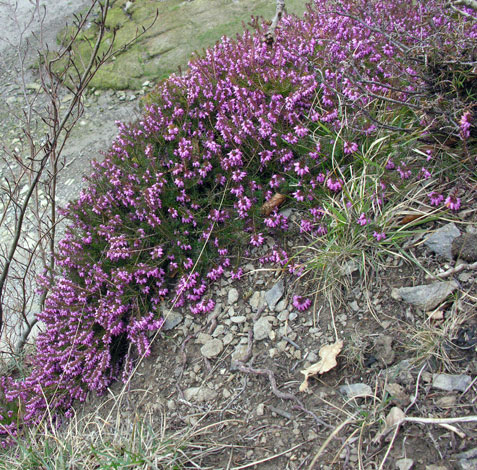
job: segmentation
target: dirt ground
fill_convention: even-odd
[[[387,255],[366,280],[356,272],[348,280],[348,287],[336,292],[334,310],[325,295],[317,294],[315,306],[302,313],[293,308],[291,298],[303,288],[285,276],[283,297],[272,310],[262,295],[279,282],[275,272],[263,272],[262,266],[250,259],[244,265],[247,276],[239,281],[227,280],[217,289],[218,307],[207,317],[197,317],[178,311],[170,317],[179,324],[155,338],[152,356],[142,360],[127,387],[117,382],[111,389],[113,398],[92,398],[85,411],[101,407],[106,416],[112,402],[120,400],[118,415],[125,426],[147,417],[159,427],[165,419],[170,432],[188,428],[206,430],[200,438],[207,438],[209,446],[200,463],[200,468],[219,469],[231,468],[284,469],[320,468],[325,469],[411,469],[434,470],[474,468],[475,460],[463,460],[459,453],[477,447],[475,422],[450,424],[452,419],[475,415],[477,358],[476,285],[474,271],[465,269],[444,280],[455,279],[459,286],[458,293],[434,310],[442,313],[442,319],[430,320],[429,315],[390,294],[394,288],[427,284],[431,281],[414,263]],[[421,244],[422,240],[442,224],[425,226],[426,232],[409,242],[406,251],[430,273],[437,274],[453,266],[454,262],[445,262]],[[305,376],[300,372],[318,361],[321,346],[342,340],[344,345],[334,369],[311,378],[307,392],[298,391]],[[431,422],[404,422],[395,436],[385,425],[391,411],[396,407],[407,417],[444,419],[444,426]],[[466,386],[443,390],[436,378],[442,373],[454,377],[467,376]],[[471,221],[474,228],[476,219],[474,206]],[[268,324],[264,332],[257,324]]]

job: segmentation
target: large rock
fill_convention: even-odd
[[[453,240],[460,236],[460,232],[454,223],[450,223],[442,227],[437,230],[425,240],[424,244],[430,249],[434,252],[443,257],[449,260],[453,259],[452,258],[452,252],[451,248]]]
[[[405,287],[397,289],[393,289],[391,295],[395,300],[402,300],[415,306],[416,307],[426,311],[432,310],[445,300],[445,299],[459,287],[456,281],[444,281],[442,282],[437,282],[427,285],[423,285],[412,287]]]
[[[477,262],[477,233],[466,233],[454,239],[452,243],[452,255],[454,258],[463,260],[469,263]]]

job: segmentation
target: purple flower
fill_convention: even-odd
[[[361,213],[361,214],[357,220],[357,223],[362,226],[366,225],[368,223],[368,219],[366,217],[365,213]]]
[[[349,142],[345,141],[344,144],[344,153],[346,154],[350,154],[356,152],[358,149],[358,144],[355,142]]]
[[[384,232],[380,232],[374,231],[373,234],[373,236],[378,242],[385,239],[386,238],[386,234]]]
[[[461,138],[466,141],[470,136],[471,120],[471,113],[467,110],[461,117],[460,121],[459,122]]]
[[[311,299],[296,295],[296,296],[293,297],[293,301],[292,303],[295,308],[299,311],[301,312],[306,310],[310,307],[312,302]]]
[[[445,202],[445,206],[454,211],[458,211],[461,205],[461,199],[453,195],[449,195],[446,199]]]
[[[433,191],[434,192],[429,193],[428,196],[430,200],[430,204],[434,206],[439,206],[444,200],[444,196]]]

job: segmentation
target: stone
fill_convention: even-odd
[[[434,373],[433,378],[432,386],[437,389],[447,391],[457,391],[464,392],[471,383],[473,379],[467,375],[435,374]]]
[[[214,338],[220,336],[224,334],[225,330],[225,326],[221,324],[219,324],[215,329],[212,334],[212,335]]]
[[[264,405],[263,403],[259,403],[261,404],[257,405],[256,411],[256,415],[259,416],[263,416],[264,414]]]
[[[251,297],[249,301],[250,306],[253,310],[257,310],[263,306],[264,300],[264,295],[262,291],[256,291]]]
[[[402,300],[415,306],[425,311],[429,311],[433,309],[443,302],[446,298],[458,288],[457,282],[452,280],[432,283],[428,285],[423,285],[412,287],[405,287],[397,289],[393,288],[391,295],[395,300]]]
[[[268,338],[270,333],[272,330],[272,326],[269,321],[266,317],[262,317],[257,321],[256,321],[253,327],[254,337],[255,340],[260,341]]]
[[[396,461],[396,468],[399,470],[410,470],[413,468],[414,462],[412,459],[407,458],[403,458]]]
[[[453,240],[451,249],[453,258],[463,260],[469,263],[477,262],[477,233],[467,233],[458,237]]]
[[[370,386],[366,384],[360,383],[354,383],[356,384],[344,385],[339,387],[339,391],[343,394],[347,396],[348,399],[363,397],[372,396],[372,390]]]
[[[281,311],[277,318],[280,322],[284,322],[288,320],[289,318],[289,312],[286,310],[282,311]]]
[[[454,239],[460,236],[460,232],[457,227],[454,223],[450,223],[442,227],[437,230],[424,241],[424,244],[431,250],[437,254],[448,260],[452,260],[452,252],[451,247]]]
[[[475,447],[473,448],[462,452],[453,456],[457,458],[458,459],[464,459],[466,460],[473,459],[477,458],[477,447]]]
[[[457,462],[457,468],[460,470],[475,470],[477,467],[477,459],[469,459],[471,460],[462,459]]]
[[[212,340],[212,335],[203,332],[199,332],[197,335],[196,342],[200,344],[204,344]]]
[[[278,302],[275,307],[275,312],[283,312],[286,308],[288,304],[288,303],[286,299],[283,299]]]
[[[284,293],[284,283],[283,279],[280,279],[274,286],[265,293],[265,299],[269,307],[272,311],[274,310],[276,305],[280,300]]]
[[[245,322],[246,320],[246,316],[244,315],[240,315],[238,316],[234,316],[230,318],[231,322],[233,323],[240,324]]]
[[[174,328],[182,322],[184,318],[183,315],[178,312],[176,312],[172,310],[166,310],[162,312],[163,317],[165,321],[162,327],[163,332],[164,331],[168,331]]]
[[[431,464],[433,465],[426,465],[425,470],[448,470],[448,467],[439,465]]]
[[[231,359],[232,363],[237,361],[242,362],[247,358],[248,349],[248,345],[242,344],[238,344],[240,345],[237,345],[231,356]]]
[[[239,295],[237,289],[233,288],[231,288],[228,292],[228,303],[229,305],[233,304],[238,301]]]
[[[208,402],[214,400],[218,395],[216,391],[206,386],[201,386],[199,387],[191,387],[185,390],[184,391],[184,396],[187,401],[193,401],[199,403]]]
[[[394,361],[395,357],[395,353],[393,349],[392,350],[393,337],[385,335],[383,335],[378,338],[376,342],[374,351],[375,357],[387,366],[391,365]]]
[[[390,399],[395,402],[399,405],[407,405],[410,401],[409,397],[406,393],[404,389],[400,384],[396,383],[388,383],[385,387],[386,392],[390,395]]]
[[[203,345],[201,349],[201,354],[208,359],[213,358],[219,355],[223,350],[224,346],[221,340],[216,338],[214,338]]]
[[[233,340],[234,339],[234,335],[230,332],[226,334],[223,339],[223,344],[226,345],[230,344]]]

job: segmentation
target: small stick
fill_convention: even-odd
[[[457,273],[465,269],[473,270],[477,269],[477,262],[471,263],[473,264],[465,263],[459,264],[459,265],[453,268],[451,268],[444,272],[436,275],[436,277],[441,278],[445,278]]]

